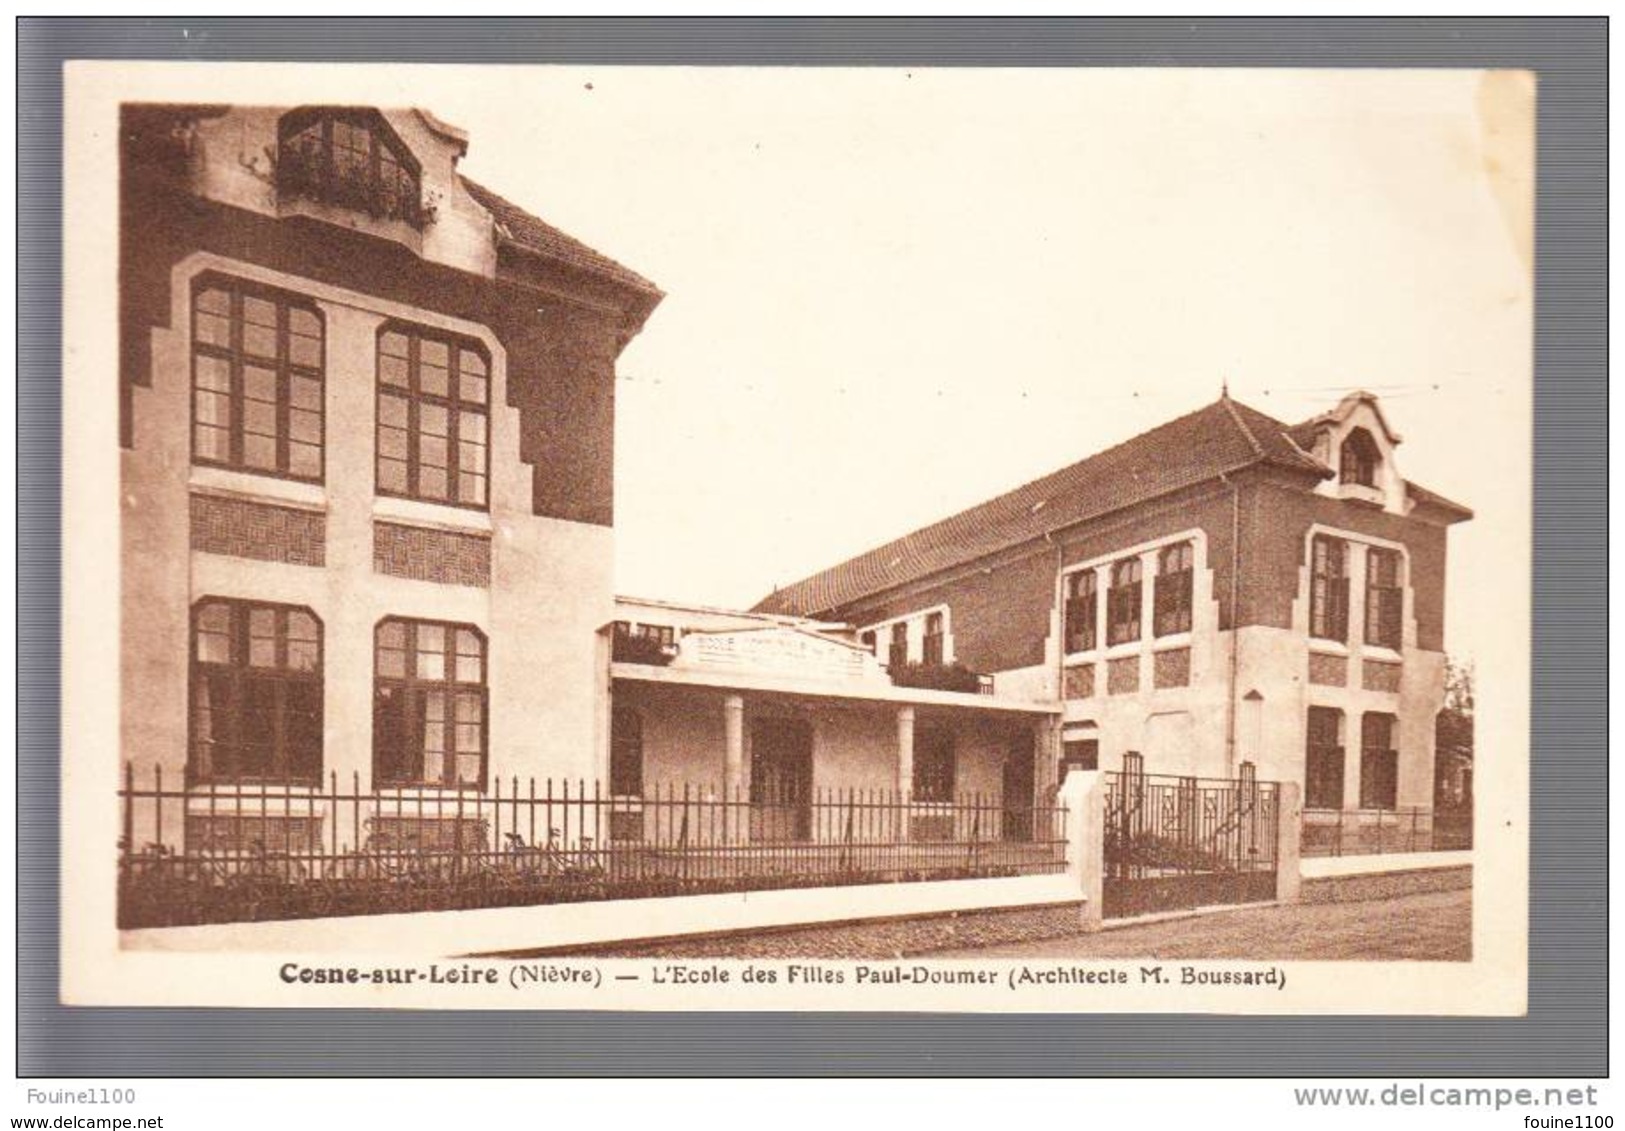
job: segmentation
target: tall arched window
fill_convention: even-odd
[[[323,742],[322,624],[312,612],[301,607],[210,597],[193,608],[190,749],[187,778],[194,782],[316,782],[321,776]]]
[[[1377,486],[1377,472],[1381,457],[1375,441],[1369,432],[1362,428],[1355,428],[1344,440],[1340,449],[1340,482],[1344,484],[1355,484],[1371,487]]]
[[[276,173],[279,193],[286,197],[306,198],[364,212],[379,219],[400,220],[419,228],[423,222],[419,163],[394,134],[377,111],[365,108],[324,107],[297,110],[284,115],[279,124],[279,146]]]

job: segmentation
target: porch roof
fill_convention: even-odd
[[[675,668],[636,663],[618,662],[611,664],[611,679],[653,684],[694,686],[729,691],[754,691],[903,705],[936,706],[1034,716],[1060,715],[1061,704],[998,696],[908,687],[862,681],[840,681],[762,673]]]

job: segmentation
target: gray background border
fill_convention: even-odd
[[[1606,19],[783,20],[19,19],[18,30],[19,219],[18,1066],[20,1076],[764,1074],[1597,1076],[1607,1074],[1606,577]],[[531,1013],[311,1011],[68,1009],[57,1004],[60,532],[61,61],[72,58],[114,59],[859,65],[1517,67],[1539,72],[1537,270],[1534,731],[1530,1010],[1525,1020],[1210,1017]]]

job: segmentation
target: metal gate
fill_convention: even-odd
[[[1107,775],[1104,832],[1104,915],[1121,917],[1189,907],[1274,900],[1276,892],[1276,860],[1279,826],[1279,784],[1259,781],[1249,775],[1236,780],[1154,776],[1133,769]]]

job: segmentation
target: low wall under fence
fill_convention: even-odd
[[[930,802],[887,791],[821,790],[795,797],[724,796],[673,785],[643,797],[615,797],[586,782],[496,782],[485,792],[344,789],[334,776],[320,786],[167,787],[159,773],[146,785],[129,769],[120,796],[123,823],[119,860],[118,924],[124,929],[449,911],[739,892],[1059,875],[1069,868],[1067,809],[1062,800],[1016,808],[974,793]]]

